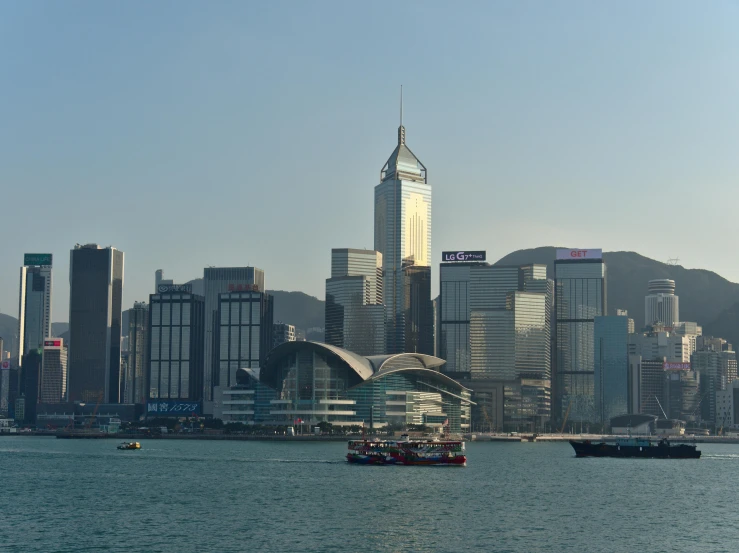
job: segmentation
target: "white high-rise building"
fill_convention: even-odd
[[[19,320],[18,340],[19,350],[19,366],[22,362],[22,357],[30,351],[42,347],[45,339],[51,335],[51,304],[52,282],[52,254],[24,254],[24,264],[20,269]]]
[[[405,305],[404,268],[411,265],[420,266],[431,266],[431,237],[432,191],[427,179],[427,172],[425,167],[406,145],[404,127],[402,123],[402,97],[401,93],[401,116],[398,131],[398,144],[381,171],[381,182],[375,188],[375,250],[382,255],[384,278],[384,302],[386,306],[386,353],[400,353],[407,349],[405,337]]]
[[[648,294],[645,298],[645,326],[652,326],[659,323],[663,326],[671,329],[677,325],[679,321],[679,297],[675,295],[675,281],[670,279],[655,279],[648,282]]]

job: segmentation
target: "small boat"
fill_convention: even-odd
[[[463,441],[422,440],[363,440],[349,440],[347,459],[348,463],[383,465],[439,465],[466,466],[465,445]]]
[[[569,441],[575,451],[576,457],[604,457],[637,458],[680,459],[696,459],[701,457],[701,451],[694,445],[681,444],[672,446],[666,439],[661,439],[655,446],[650,440],[642,438],[628,438],[617,440],[616,444],[607,444],[603,442],[594,444],[589,441]]]
[[[139,442],[123,442],[117,446],[117,449],[122,450],[136,450],[141,449],[141,446]]]

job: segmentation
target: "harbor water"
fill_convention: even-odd
[[[702,444],[700,460],[577,459],[568,443],[467,443],[468,467],[357,466],[345,463],[346,442],[300,442],[141,440],[141,451],[117,451],[115,440],[58,440],[49,437],[0,437],[0,551],[6,552],[259,552],[430,551],[552,552],[595,551],[705,552],[736,551],[739,540],[737,501],[739,494],[739,445]]]

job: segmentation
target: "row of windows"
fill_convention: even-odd
[[[190,368],[189,361],[178,361],[166,362],[152,361],[150,367],[150,398],[175,398],[185,399],[189,397]]]
[[[152,327],[151,332],[151,360],[181,359],[188,360],[190,355],[190,326],[185,326],[181,327]]]
[[[152,303],[150,307],[150,314],[152,325],[157,326],[161,325],[168,326],[189,325],[191,320],[191,308],[190,303],[180,302],[164,302],[158,303]]]

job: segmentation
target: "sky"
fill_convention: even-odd
[[[735,208],[739,199],[739,3],[735,2],[413,2],[185,2],[14,1],[0,4],[0,312],[18,316],[18,272],[25,251],[54,253],[53,321],[67,321],[69,250],[77,243],[112,245],[125,252],[124,309],[149,297],[158,267],[177,283],[200,277],[205,266],[256,266],[265,270],[267,289],[298,290],[323,298],[332,247],[373,248],[373,196],[381,168],[396,145],[401,83],[408,145],[426,166],[433,190],[432,243],[434,261],[446,250],[485,250],[493,261],[514,250],[547,245],[634,251],[661,261],[676,257],[684,267],[710,269],[735,282],[739,281]]]

